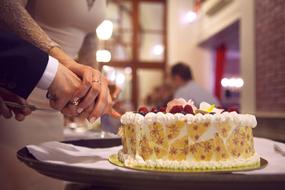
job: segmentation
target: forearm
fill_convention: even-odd
[[[28,41],[44,51],[48,53],[51,48],[58,45],[53,41],[49,38],[49,37],[42,29],[34,20],[24,7],[19,1],[20,0],[0,0],[0,22],[4,29],[15,33],[22,38]]]

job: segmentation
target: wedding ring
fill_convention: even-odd
[[[73,99],[75,100],[71,100],[70,103],[71,104],[76,106],[79,105],[79,99]]]
[[[100,76],[99,79],[94,79],[95,77],[93,72],[92,74],[92,83],[99,83],[97,84],[101,85],[101,74],[98,76]]]
[[[99,83],[101,86],[101,81],[98,79],[94,79],[96,80],[92,80],[92,83]]]

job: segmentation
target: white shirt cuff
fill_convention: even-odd
[[[45,90],[47,90],[53,81],[56,75],[58,67],[59,62],[58,61],[58,60],[50,56],[49,57],[48,63],[44,72],[42,76],[37,85],[38,88]]]

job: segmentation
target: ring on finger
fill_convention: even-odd
[[[76,106],[79,105],[79,99],[73,99],[75,100],[71,100],[70,103],[71,104]]]
[[[97,84],[101,85],[101,80],[97,79],[92,80],[92,83],[99,83]]]

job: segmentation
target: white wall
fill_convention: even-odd
[[[175,63],[177,61],[183,61],[190,64],[193,70],[196,81],[207,89],[211,89],[213,83],[212,78],[213,73],[212,69],[214,58],[211,57],[211,51],[203,49],[197,46],[228,26],[239,20],[240,22],[240,42],[241,64],[241,76],[246,83],[242,89],[241,106],[242,112],[253,113],[255,112],[255,83],[254,34],[254,0],[235,0],[225,7],[215,15],[210,17],[204,14],[206,9],[218,0],[212,0],[206,1],[202,8],[200,18],[195,23],[189,24],[184,24],[181,22],[181,18],[186,12],[192,8],[191,1],[187,0],[168,0],[168,61],[170,65]]]
[[[221,31],[238,20],[240,19],[241,12],[240,7],[240,2],[243,1],[248,1],[246,0],[234,0],[223,8],[218,12],[212,16],[210,16],[206,15],[206,11],[214,4],[220,0],[209,0],[204,3],[201,9],[201,15],[199,21],[200,25],[200,30],[199,41],[202,42],[208,39],[217,33]]]
[[[211,55],[210,51],[197,47],[199,37],[200,27],[199,23],[186,24],[181,21],[183,16],[191,7],[191,1],[187,0],[168,0],[168,62],[170,66],[178,61],[182,61],[189,64],[193,70],[194,76],[196,81],[206,89],[211,90],[211,68],[212,65],[211,60]]]
[[[256,77],[255,70],[255,32],[254,13],[255,7],[254,0],[240,0],[241,20],[240,34],[241,66],[241,75],[244,81],[244,85],[242,89],[241,98],[241,112],[246,113],[256,113],[256,94],[255,75]]]
[[[154,88],[163,84],[163,73],[159,70],[143,69],[139,69],[138,72],[138,77],[140,93],[138,95],[138,105],[143,105],[144,102],[146,97],[150,94],[152,93]]]

